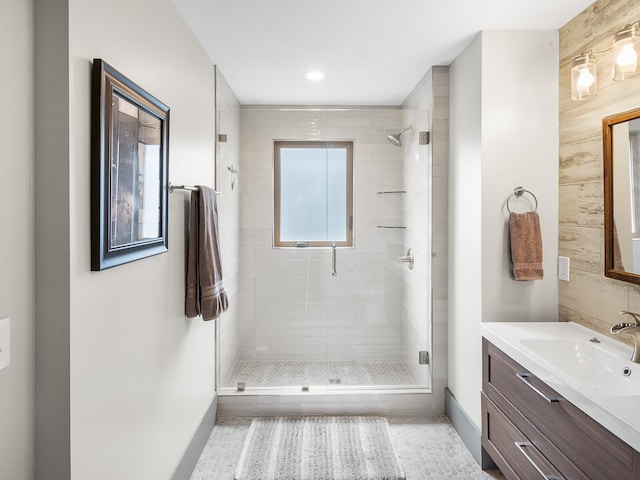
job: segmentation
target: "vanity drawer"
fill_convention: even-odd
[[[525,480],[543,478],[558,480],[566,479],[560,473],[528,439],[525,435],[518,430],[483,393],[482,397],[483,427],[484,434],[482,440],[483,446],[490,454],[504,475],[510,480]]]
[[[483,339],[483,391],[497,406],[537,447],[567,478],[610,479],[628,479],[635,478],[633,474],[634,450],[533,375],[485,339]],[[565,472],[578,468],[583,474],[576,476]]]

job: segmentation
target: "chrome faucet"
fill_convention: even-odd
[[[610,327],[610,332],[613,334],[626,333],[632,336],[634,340],[634,349],[631,360],[636,363],[640,363],[640,314],[628,311],[621,311],[619,315],[628,315],[632,317],[634,321],[633,323],[619,323]]]

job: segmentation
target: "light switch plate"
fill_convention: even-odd
[[[570,257],[558,256],[558,279],[565,281],[570,281]]]
[[[9,316],[4,318],[0,319],[0,370],[9,366],[10,364],[10,320]]]

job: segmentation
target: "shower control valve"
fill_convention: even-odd
[[[414,263],[414,258],[413,251],[410,247],[407,251],[406,255],[398,257],[399,261],[403,262],[408,264],[408,268],[413,271]]]

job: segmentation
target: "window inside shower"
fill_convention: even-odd
[[[401,146],[390,143],[386,136],[400,132],[407,127],[406,113],[399,108],[291,108],[243,107],[240,111],[241,134],[237,192],[239,201],[238,284],[231,312],[218,320],[219,387],[234,390],[241,384],[247,389],[316,387],[325,389],[431,387],[431,357],[426,365],[419,361],[431,352],[431,254],[429,193],[429,161],[426,148],[419,151],[416,130],[403,132]],[[304,212],[294,210],[288,230],[274,220],[280,208],[280,223],[290,212],[284,212],[282,191],[299,195],[309,192],[314,200],[327,201],[321,192],[330,190],[332,181],[341,188],[334,187],[335,198],[343,198],[335,208],[336,230],[326,226],[332,222],[320,218],[326,237],[309,234]],[[323,153],[311,171],[297,169],[286,148],[304,147],[305,142],[326,150],[328,145],[350,145],[351,162],[339,152]],[[399,260],[410,247],[415,253],[414,269]],[[277,237],[292,243],[302,242],[298,248],[278,248]],[[306,174],[317,185],[299,189]],[[321,203],[325,213],[332,209]],[[335,250],[326,244],[336,242]],[[285,200],[295,206],[296,200]]]
[[[310,247],[329,247],[334,244],[341,247],[353,247],[353,142],[301,141],[290,142],[275,141],[274,148],[274,246],[299,248]]]

